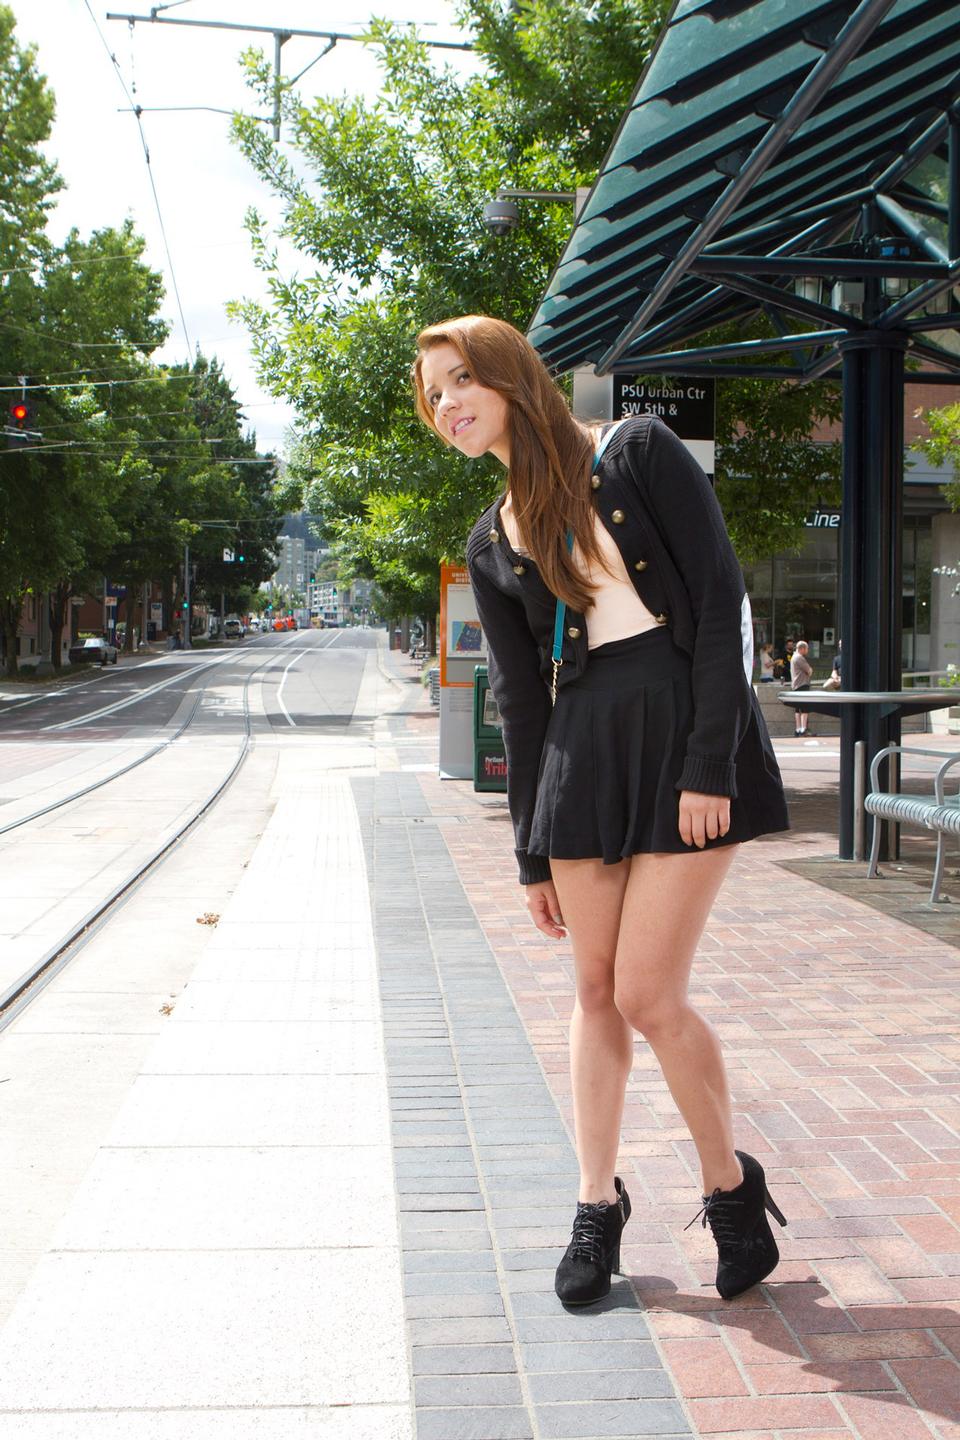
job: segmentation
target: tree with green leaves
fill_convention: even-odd
[[[378,99],[322,98],[307,106],[285,93],[284,112],[297,159],[285,155],[253,116],[236,117],[235,140],[284,209],[281,233],[307,262],[299,275],[284,274],[263,218],[248,216],[255,256],[270,283],[270,300],[236,305],[249,329],[262,382],[297,407],[302,438],[291,456],[289,505],[304,500],[342,556],[345,575],[376,579],[386,611],[435,613],[438,561],[460,557],[471,521],[502,485],[502,472],[489,459],[473,463],[441,447],[414,418],[408,372],[418,329],[454,313],[490,313],[525,327],[569,233],[572,209],[565,203],[524,202],[522,224],[506,237],[492,235],[483,222],[483,205],[503,186],[569,192],[592,182],[670,7],[665,0],[535,0],[504,8],[499,0],[464,0],[460,18],[471,31],[483,68],[465,75],[435,61],[410,30],[375,21],[368,37],[379,55],[384,81]],[[829,494],[832,460],[804,444],[814,420],[835,409],[829,385],[802,390],[772,381],[723,382],[720,409],[721,473],[735,540],[747,556],[772,552],[798,537],[809,493]],[[266,60],[252,53],[246,63],[259,110],[273,102],[274,83]]]
[[[20,47],[15,36],[15,17],[8,6],[0,5],[0,113],[3,142],[0,146],[0,322],[0,384],[11,386],[24,371],[25,346],[37,317],[34,271],[49,250],[45,231],[47,216],[62,180],[42,149],[50,134],[54,113],[54,96],[37,67],[35,46]],[[37,535],[25,550],[10,543],[17,516],[27,503],[35,506],[39,495],[6,471],[0,486],[0,622],[8,664],[16,664],[16,632],[35,561],[45,558],[36,554]],[[12,392],[4,394],[4,417]]]
[[[928,436],[913,443],[936,465],[952,465],[953,477],[945,492],[952,511],[960,511],[960,400],[943,407],[934,408],[927,411],[925,417],[928,429]]]
[[[49,596],[52,662],[59,666],[62,634],[70,595],[99,583],[121,531],[118,518],[131,495],[140,496],[150,480],[140,441],[140,409],[153,406],[157,398],[148,354],[164,340],[167,328],[157,314],[163,295],[161,277],[142,262],[144,243],[128,222],[119,230],[104,228],[85,241],[72,231],[61,248],[48,247],[29,280],[32,326],[19,326],[4,342],[5,364],[28,376],[34,427],[42,433],[42,441],[0,453],[0,474],[4,478],[0,554],[0,592],[8,673],[17,666],[16,634],[26,589]]]
[[[77,383],[75,388],[41,390],[35,408],[44,439],[35,453],[20,457],[34,466],[50,467],[58,477],[57,503],[51,520],[63,529],[65,542],[53,559],[49,595],[52,663],[60,665],[62,631],[71,594],[97,586],[122,535],[120,516],[149,485],[149,469],[139,444],[142,409],[154,409],[159,398],[149,355],[166,339],[167,327],[159,314],[163,296],[162,277],[143,262],[144,244],[128,219],[120,229],[106,227],[84,240],[73,230],[61,247],[51,252],[40,272],[38,286],[40,326],[35,337],[34,375]]]

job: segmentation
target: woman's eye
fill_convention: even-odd
[[[469,379],[470,377],[468,372],[462,372],[458,377],[458,383]]]

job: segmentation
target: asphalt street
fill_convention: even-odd
[[[193,725],[207,734],[235,730],[234,715],[245,679],[255,669],[263,688],[264,719],[270,724],[290,728],[309,727],[333,730],[350,722],[367,652],[376,646],[374,631],[355,628],[257,636],[215,648],[177,652],[125,668],[122,662],[71,686],[0,701],[0,742],[28,737],[39,741],[79,736],[87,740],[129,738],[162,729],[178,720],[182,707],[202,688],[204,695]]]

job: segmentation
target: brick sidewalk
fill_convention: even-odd
[[[724,1039],[734,1099],[738,1143],[761,1158],[790,1227],[779,1235],[783,1260],[773,1282],[723,1306],[714,1291],[712,1242],[699,1226],[683,1230],[699,1204],[696,1157],[654,1062],[640,1040],[628,1094],[620,1162],[635,1203],[623,1260],[659,1351],[695,1434],[726,1440],[802,1435],[807,1440],[912,1440],[920,1436],[960,1437],[960,1139],[958,1117],[957,948],[787,871],[777,863],[816,853],[807,833],[789,837],[755,842],[741,852],[710,920],[696,963],[693,997]],[[573,1134],[565,1035],[572,1002],[572,963],[568,943],[549,944],[530,926],[514,876],[511,829],[502,796],[475,795],[469,782],[442,782],[426,771],[417,777],[429,813],[452,820],[439,828],[568,1130]],[[422,738],[424,763],[435,755],[435,730],[421,717],[395,723]],[[802,916],[802,934],[795,934],[784,916]],[[550,1211],[573,1201],[549,1194]],[[558,1228],[554,1247],[558,1257],[567,1235]]]

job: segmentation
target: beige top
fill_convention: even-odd
[[[588,648],[591,649],[659,627],[656,618],[639,597],[628,575],[619,549],[599,517],[595,516],[595,530],[600,550],[612,573],[601,567],[586,563],[579,546],[575,545],[573,557],[582,573],[598,586],[585,616],[588,628]],[[529,554],[520,545],[518,530],[509,493],[500,510],[500,520],[511,547],[523,556]]]

